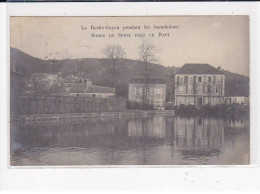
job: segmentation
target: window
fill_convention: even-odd
[[[213,84],[217,83],[216,82],[216,76],[213,76]]]
[[[212,86],[211,92],[212,94],[216,94],[216,86]]]
[[[196,83],[197,79],[197,76],[193,76],[193,83]]]
[[[66,86],[66,92],[69,92],[71,88],[70,86]]]
[[[202,98],[198,98],[197,100],[197,104],[198,106],[202,106]]]
[[[204,76],[204,83],[206,83],[206,76]]]
[[[146,96],[149,97],[151,92],[151,88],[149,87],[147,87],[147,92]]]
[[[201,126],[202,126],[202,118],[198,118],[198,125]]]
[[[188,94],[188,85],[186,85],[185,88],[185,94]]]
[[[188,76],[184,76],[184,83],[187,84],[188,84]]]
[[[183,92],[183,86],[179,86],[179,93],[182,94]]]
[[[198,82],[202,82],[202,77],[198,77]]]
[[[211,77],[208,77],[208,82],[211,82]]]
[[[179,83],[182,84],[183,84],[183,77],[181,75],[179,78]]]
[[[92,97],[95,98],[96,96],[96,94],[92,94]]]
[[[208,88],[208,92],[207,90],[208,94],[211,94],[211,86],[209,84]]]
[[[179,94],[180,90],[179,92],[179,87],[176,87],[176,94]]]
[[[204,84],[203,89],[203,94],[206,94],[206,86]]]

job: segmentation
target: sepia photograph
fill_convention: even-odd
[[[210,16],[201,16],[85,16],[80,17],[28,16],[10,16],[10,165],[27,167],[44,166],[120,166],[131,165],[135,166],[206,165],[250,165],[250,159],[250,39],[249,28],[250,18],[246,15],[232,15]]]

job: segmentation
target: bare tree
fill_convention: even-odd
[[[197,82],[197,76],[193,76],[193,88],[194,100],[194,104],[196,107],[197,104],[197,100],[196,102],[197,98],[198,87]]]
[[[174,103],[175,99],[174,100],[175,92],[175,85],[176,87],[175,82],[175,66],[172,66],[170,75],[169,76],[171,82],[170,83],[171,85],[170,90],[169,101]],[[167,71],[166,73],[168,73]]]
[[[40,73],[35,73],[33,74],[28,77],[27,77],[26,81],[26,85],[29,90],[31,90],[34,95],[38,95],[44,93],[46,88],[47,84],[43,79],[44,79],[44,75]]]
[[[224,96],[223,98],[224,94],[223,96],[224,81],[222,77],[217,83],[216,88],[216,92],[218,95],[219,100],[222,105],[224,102]]]
[[[122,59],[125,55],[125,51],[121,46],[117,44],[118,45],[106,45],[104,49],[102,49],[102,52],[109,61],[109,65],[111,65],[110,71],[113,78],[113,79],[112,83],[114,88],[116,84],[116,72],[119,59]]]
[[[144,70],[143,74],[145,79],[143,86],[142,97],[141,101],[143,106],[144,103],[148,103],[148,95],[149,88],[148,88],[149,70],[149,64],[151,63],[158,62],[159,60],[156,56],[156,52],[157,54],[158,50],[155,45],[150,42],[146,39],[142,39],[142,43],[141,44],[138,48],[138,52],[141,60],[143,64]]]
[[[211,104],[211,87],[212,87],[210,82],[208,82],[207,87],[208,103],[210,106]]]
[[[151,43],[146,39],[142,39],[142,43],[141,44],[138,48],[138,52],[140,57],[140,60],[143,62],[144,66],[144,75],[145,77],[149,77],[149,71],[148,67],[149,63],[150,63],[158,62],[159,60],[156,56],[156,52],[157,54],[158,50],[155,45]]]

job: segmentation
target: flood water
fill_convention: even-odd
[[[170,117],[156,116],[152,117],[125,119],[107,118],[82,121],[53,122],[31,123],[11,123],[11,165],[16,166],[69,165],[201,165],[231,165],[249,164],[249,120],[245,118],[237,119],[202,118]]]

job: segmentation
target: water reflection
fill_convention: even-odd
[[[223,142],[224,134],[224,121],[215,119],[185,119],[177,118],[175,125],[176,132],[175,135],[175,142],[174,140],[176,146],[187,158],[191,156],[192,157],[196,156],[196,155],[200,156],[204,155],[209,156],[213,154],[219,153],[223,146],[224,140]]]
[[[212,118],[160,117],[156,117],[123,119],[109,119],[91,120],[79,122],[69,122],[53,123],[49,122],[41,123],[29,123],[25,124],[11,123],[11,165],[86,165],[90,164],[101,165],[128,164],[148,165],[151,164],[231,164],[239,162],[239,164],[248,163],[249,157],[249,124],[248,119],[234,120],[227,120]],[[241,157],[241,151],[246,153],[241,160],[237,160],[237,157]]]

